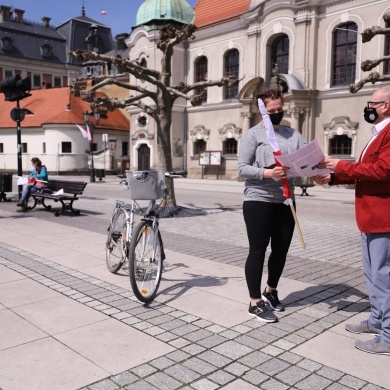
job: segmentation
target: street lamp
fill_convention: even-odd
[[[29,77],[22,79],[20,75],[19,74],[0,81],[0,92],[4,93],[6,101],[16,101],[16,107],[11,110],[10,116],[17,124],[17,164],[18,176],[22,176],[22,154],[21,131],[21,123],[24,119],[25,115],[24,111],[20,107],[19,101],[27,97],[31,96],[30,92],[31,88],[31,80]],[[18,185],[18,199],[21,200],[22,189],[22,185]]]
[[[92,123],[90,129],[91,134],[90,147],[91,161],[90,178],[90,182],[95,182],[94,160],[93,157],[93,140],[94,126]],[[100,116],[100,110],[96,109],[92,112],[85,111],[83,114],[84,120],[87,125],[89,124],[90,116],[93,115],[95,119],[95,124],[97,125],[99,124]]]

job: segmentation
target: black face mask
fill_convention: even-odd
[[[364,110],[364,118],[367,122],[371,124],[375,122],[379,116],[376,110],[376,108],[371,108],[365,107]]]
[[[270,119],[273,125],[279,125],[283,117],[283,111],[279,111],[281,112],[269,114]]]

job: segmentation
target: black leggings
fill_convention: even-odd
[[[293,235],[295,224],[290,206],[280,203],[270,203],[258,201],[245,201],[243,204],[243,211],[249,243],[249,254],[245,266],[245,274],[249,292],[251,298],[256,299],[261,298],[261,282],[266,250],[269,243],[271,240],[271,253],[268,260],[268,276],[267,285],[273,288],[277,288],[278,283],[283,271],[288,251]]]

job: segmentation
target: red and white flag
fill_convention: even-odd
[[[76,125],[81,132],[84,138],[88,138],[88,133],[84,128],[79,125]]]
[[[86,125],[87,133],[87,137],[89,142],[92,142],[93,139],[91,130],[90,129],[87,123]]]
[[[271,120],[264,104],[263,100],[259,98],[258,101],[258,107],[263,119],[266,132],[267,138],[273,150],[274,157],[282,154],[279,147]],[[306,250],[306,247],[300,227],[292,200],[291,193],[287,178],[282,179],[283,189],[283,195],[286,199],[284,203],[289,205],[291,209],[292,213],[296,226],[300,240],[302,248]],[[276,166],[282,166],[276,157]]]
[[[103,10],[101,10],[101,15],[104,15],[102,16],[107,15],[107,11]]]
[[[259,98],[258,101],[258,107],[263,119],[267,137],[270,144],[273,150],[274,156],[282,155],[281,154],[272,123],[268,113],[265,107],[263,100]],[[291,199],[291,193],[287,178],[282,179],[283,189],[283,196],[287,199]],[[276,166],[281,166],[280,162],[276,159]]]

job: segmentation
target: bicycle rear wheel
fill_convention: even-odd
[[[127,217],[126,212],[122,209],[118,208],[112,220],[109,230],[106,245],[106,262],[108,270],[114,274],[118,272],[124,263],[126,259],[127,255],[127,242],[128,228]]]
[[[155,297],[157,293],[161,279],[162,271],[162,240],[158,229],[153,229],[151,221],[141,221],[137,226],[131,240],[129,256],[129,268],[130,282],[134,293],[137,299],[145,303],[151,302]],[[154,241],[156,242],[154,258],[153,256],[154,246]]]

